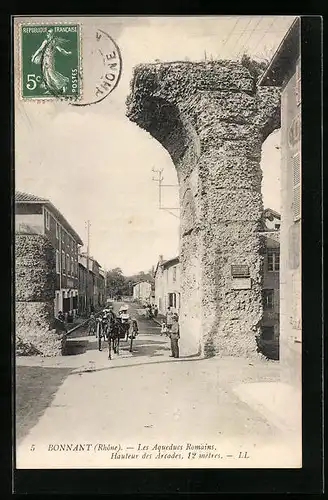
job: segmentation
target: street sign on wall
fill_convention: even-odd
[[[234,278],[232,281],[232,289],[235,290],[242,290],[251,289],[251,278]]]
[[[231,268],[231,273],[234,278],[249,278],[250,274],[249,270],[249,266],[245,265],[232,265]]]

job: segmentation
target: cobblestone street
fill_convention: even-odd
[[[129,353],[128,346],[123,341],[120,356],[108,361],[106,345],[102,351],[98,351],[95,337],[85,336],[85,330],[77,330],[70,342],[82,353],[58,358],[17,358],[17,365],[70,370],[48,407],[32,428],[27,430],[17,449],[17,464],[18,468],[75,467],[157,467],[192,467],[192,460],[186,453],[181,460],[170,456],[161,461],[154,455],[145,456],[140,464],[141,454],[134,460],[126,459],[125,453],[138,454],[138,446],[144,446],[144,453],[156,444],[180,446],[193,445],[215,446],[221,458],[204,455],[204,466],[227,467],[253,467],[260,464],[263,453],[270,454],[271,461],[266,462],[268,467],[279,463],[282,467],[282,456],[288,467],[289,460],[293,461],[293,447],[288,444],[294,436],[272,424],[260,412],[241,401],[234,389],[242,383],[264,382],[274,384],[279,380],[278,363],[261,361],[251,363],[239,358],[214,358],[210,359],[190,358],[170,359],[169,339],[160,335],[160,329],[157,324],[138,315],[140,333],[134,345],[133,353]],[[82,445],[81,449],[67,452],[67,446]],[[248,452],[247,459],[238,459],[239,453]]]

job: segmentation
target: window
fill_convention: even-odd
[[[49,212],[45,209],[45,223],[46,229],[48,229],[49,231],[50,227],[50,216]]]
[[[56,250],[56,273],[59,274],[60,272],[60,257],[59,252],[60,251]]]
[[[65,252],[62,249],[62,271],[65,272],[66,268]]]
[[[173,281],[175,282],[176,281],[176,277],[177,269],[176,267],[173,267]]]
[[[266,289],[262,291],[262,295],[263,305],[264,310],[269,310],[273,309],[274,301],[274,290],[270,289]]]
[[[70,266],[70,261],[69,254],[67,254],[67,267],[66,265],[67,269],[67,274],[69,275],[71,271]]]
[[[171,307],[175,308],[176,306],[176,294],[174,293],[169,293],[168,296],[169,307]]]
[[[274,326],[263,326],[262,329],[262,339],[265,341],[269,341],[274,339]]]
[[[56,221],[56,239],[59,239],[59,225]]]
[[[280,267],[280,254],[278,249],[268,249],[267,252],[268,272],[278,272]]]
[[[73,260],[73,258],[71,255],[71,272],[72,276],[75,276],[75,268]]]
[[[76,294],[73,298],[73,309],[77,309],[78,307],[78,298]]]

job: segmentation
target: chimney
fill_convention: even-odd
[[[162,263],[163,261],[163,255],[159,255],[159,262]]]

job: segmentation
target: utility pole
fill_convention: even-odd
[[[161,195],[162,183],[164,179],[163,174],[162,176],[163,169],[156,170],[153,166],[152,170],[156,175],[157,173],[157,177],[153,178],[155,177],[152,178],[153,181],[158,182],[159,188],[159,206],[160,210],[162,208],[161,203]]]
[[[104,268],[104,285],[105,289],[104,296],[105,306],[107,303],[107,268]]]
[[[157,176],[152,178],[152,180],[158,183],[159,191],[159,209],[161,210],[165,210],[172,215],[177,218],[181,218],[171,211],[173,210],[176,211],[181,209],[174,207],[163,207],[162,204],[162,188],[167,188],[178,187],[178,185],[168,184],[163,184],[164,177],[162,176],[163,169],[156,170],[153,166],[152,170]]]
[[[89,292],[89,265],[90,245],[90,220],[87,220],[86,224],[87,232],[87,266],[86,285],[86,311],[88,317],[89,315],[89,296],[88,298]]]

